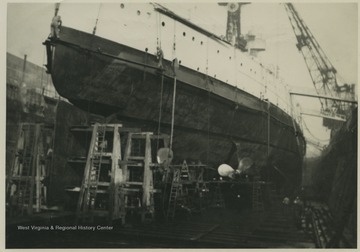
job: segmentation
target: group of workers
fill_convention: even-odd
[[[296,222],[296,224],[299,229],[301,228],[305,228],[306,232],[307,230],[308,232],[311,225],[311,207],[306,200],[305,197],[301,198],[300,196],[296,196],[293,200],[292,202],[289,197],[285,197],[282,202],[284,207],[284,214],[290,214],[292,213]]]

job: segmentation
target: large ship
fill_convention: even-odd
[[[254,170],[265,180],[275,182],[278,186],[290,185],[294,187],[300,184],[302,163],[306,144],[300,128],[295,119],[286,85],[275,71],[264,66],[256,57],[256,52],[261,50],[252,35],[242,36],[240,30],[240,4],[234,3],[228,4],[228,19],[226,36],[219,36],[195,23],[156,3],[134,3],[70,4],[57,5],[51,27],[51,34],[45,42],[48,57],[47,68],[58,93],[83,110],[121,121],[124,125],[135,126],[144,130],[171,135],[171,146],[174,153],[174,162],[185,160],[204,163],[215,168],[224,163],[236,168],[242,159],[249,158],[253,161]]]

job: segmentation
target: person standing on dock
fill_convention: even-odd
[[[290,199],[287,197],[285,197],[282,202],[283,204],[283,214],[285,215],[289,215],[290,207]]]
[[[294,201],[294,217],[298,227],[301,227],[301,215],[303,211],[302,212],[303,208],[303,203],[300,199],[299,196],[297,196]]]

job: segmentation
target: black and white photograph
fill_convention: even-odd
[[[4,162],[4,249],[276,249],[357,248],[358,222],[357,124],[359,7],[357,1],[340,1],[252,2],[182,1],[98,1],[26,2],[10,1],[1,4],[5,31],[3,55],[4,101]]]

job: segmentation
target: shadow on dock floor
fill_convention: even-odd
[[[238,211],[233,209],[217,208],[208,208],[204,213],[190,216],[184,220],[175,220],[171,223],[149,223],[140,225],[110,226],[110,230],[106,228],[99,230],[107,225],[88,225],[90,230],[80,230],[76,225],[74,230],[69,229],[73,226],[63,223],[72,223],[73,216],[67,215],[52,218],[52,222],[46,222],[46,217],[41,221],[37,218],[38,222],[26,221],[16,222],[7,221],[7,248],[314,248],[315,245],[310,235],[297,228],[291,211],[286,210],[279,204],[262,213],[256,213],[249,210]],[[18,225],[30,228],[27,230],[19,230]],[[36,230],[35,226],[44,226],[44,230]],[[61,227],[70,228],[62,231]]]

